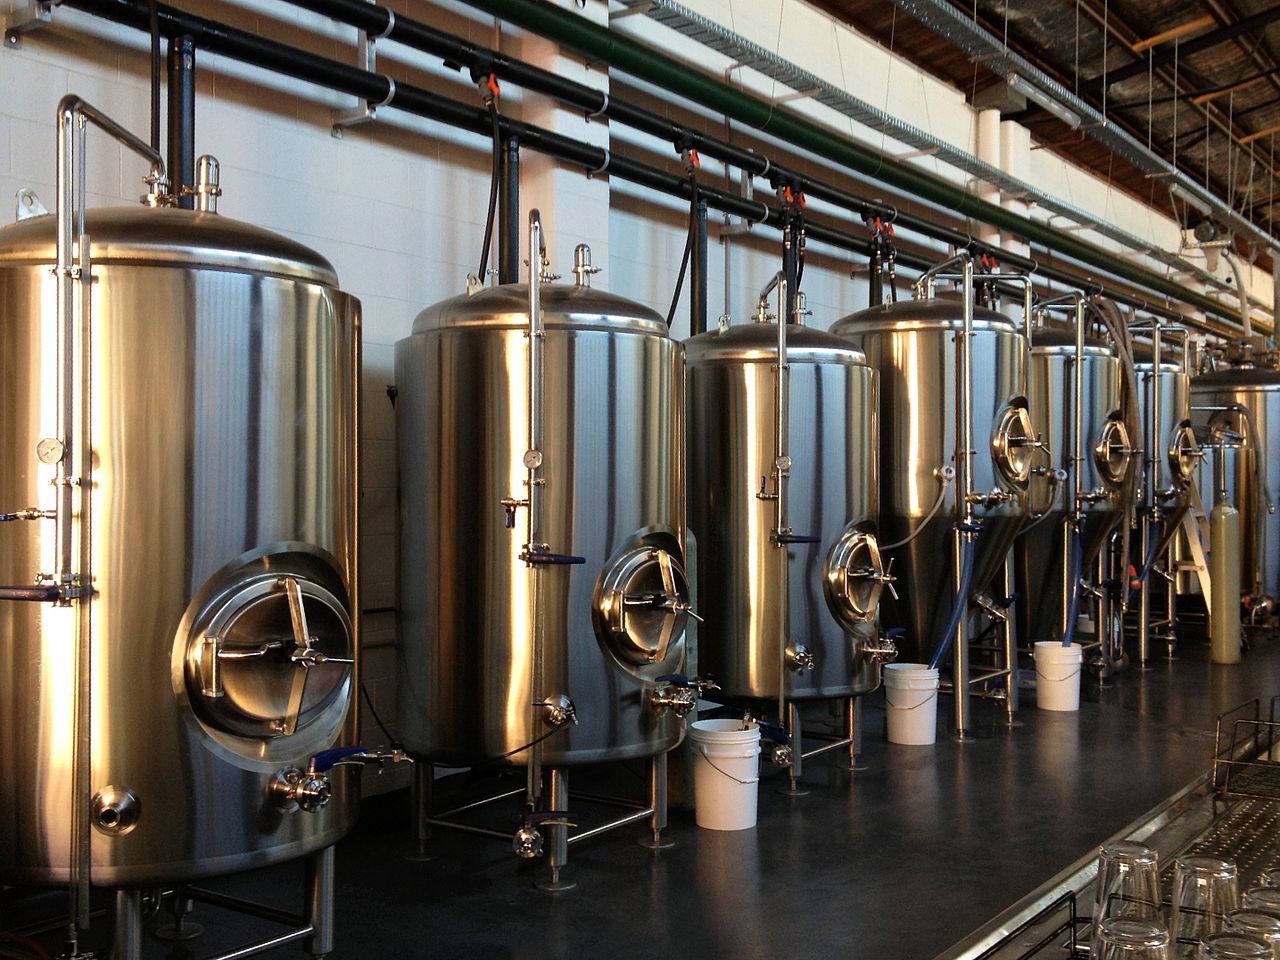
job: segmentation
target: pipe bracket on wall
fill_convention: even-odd
[[[396,96],[396,85],[394,79],[385,76],[388,87],[386,96],[380,101],[365,99],[356,107],[332,110],[331,135],[341,140],[344,128],[360,125],[375,120],[379,108],[388,105]],[[373,34],[365,30],[358,30],[356,67],[371,73],[377,73],[377,56],[376,45],[378,40],[390,34],[395,24],[394,12],[387,11],[387,24],[379,34]]]
[[[4,19],[4,44],[7,49],[22,49],[22,35],[51,23],[53,0],[35,0],[20,7]]]

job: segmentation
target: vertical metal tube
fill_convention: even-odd
[[[541,701],[548,693],[542,689],[544,681],[541,594],[542,585],[541,568],[529,558],[529,554],[538,552],[540,540],[541,470],[543,455],[541,449],[543,404],[542,351],[544,335],[540,296],[545,254],[545,242],[539,211],[535,209],[529,213],[529,246],[530,254],[527,395],[528,418],[527,447],[523,460],[526,470],[527,503],[525,552],[531,595],[530,625],[531,629],[531,733],[539,729],[539,719],[543,717]],[[528,764],[526,793],[531,806],[540,797],[542,783],[542,748],[538,737],[533,735]]]
[[[787,481],[791,465],[787,451],[789,446],[789,364],[787,356],[787,325],[783,320],[791,289],[784,275],[780,276],[778,284],[779,305],[777,319],[777,366],[775,408],[775,514],[774,537],[778,552],[779,597],[778,602],[778,639],[779,673],[778,708],[779,722],[786,722],[786,677],[788,666],[786,652],[789,642],[789,547],[786,541],[787,527]]]
[[[316,958],[323,958],[334,950],[334,933],[335,847],[328,846],[308,856],[306,862],[306,919],[313,929],[312,935],[305,941],[304,948]]]
[[[520,224],[519,220],[520,198],[520,149],[518,140],[512,136],[504,142],[501,160],[498,206],[498,283],[503,284],[517,283],[519,279],[520,251]]]
[[[363,379],[362,340],[362,321],[359,308],[351,309],[351,327],[349,348],[351,393],[350,400],[351,434],[348,438],[347,458],[352,486],[348,508],[348,527],[350,539],[347,552],[347,581],[352,631],[353,663],[351,667],[351,705],[344,730],[347,745],[359,745],[361,741],[363,690],[363,626],[360,563],[361,528],[360,517],[360,495],[363,488],[362,431],[362,406],[361,387]]]
[[[1007,722],[1013,723],[1019,707],[1017,631],[1016,627],[1015,608],[1012,603],[1006,611],[1006,617],[1000,627],[1004,656],[1009,672],[1006,689],[1006,710]],[[1014,558],[1014,552],[1012,548],[1006,556],[1003,572],[1003,591],[1006,598],[1013,597],[1016,592]]]
[[[789,786],[786,792],[794,796],[802,795],[809,792],[798,786],[798,781],[803,773],[803,757],[804,747],[800,711],[798,702],[792,701],[787,704],[787,721],[788,743],[791,754],[791,761],[788,770]]]
[[[550,868],[550,881],[541,885],[545,889],[555,891],[571,889],[576,883],[561,881],[560,871],[568,862],[568,827],[564,822],[554,823],[547,825],[548,841],[548,864]],[[566,811],[569,803],[568,770],[552,767],[549,771],[549,784],[548,788],[550,809],[554,811]]]
[[[786,289],[789,293],[780,306],[779,323],[794,324],[796,320],[794,297],[797,285],[799,244],[799,239],[796,222],[793,218],[789,218],[783,229],[783,264],[782,268]]]
[[[706,200],[700,199],[695,207],[694,243],[690,281],[691,335],[697,335],[707,330],[708,307],[707,277],[708,273],[708,206]]]
[[[664,843],[661,836],[668,824],[668,756],[665,751],[657,754],[650,761],[649,803],[653,810],[650,822],[652,839],[650,845],[655,848],[670,845]]]
[[[884,258],[883,248],[878,239],[873,239],[869,264],[869,307],[881,306],[884,302],[884,284],[883,280]]]
[[[1148,563],[1152,538],[1155,534],[1152,528],[1159,511],[1159,488],[1161,481],[1160,456],[1160,425],[1162,414],[1161,379],[1162,351],[1162,329],[1159,321],[1153,321],[1153,362],[1148,381],[1148,415],[1150,419],[1146,439],[1147,449],[1145,461],[1146,491],[1140,543],[1143,567]],[[1140,587],[1138,635],[1138,659],[1140,667],[1150,659],[1151,595],[1149,569],[1143,569]]]
[[[972,260],[966,256],[963,260],[963,325],[958,339],[956,367],[956,390],[959,395],[956,407],[956,421],[957,521],[953,537],[954,588],[958,603],[964,603],[966,599],[960,596],[965,586],[964,567],[967,552],[966,545],[976,537],[973,498],[972,458],[974,454],[972,412],[972,333],[974,300]],[[957,737],[963,739],[968,733],[970,720],[968,617],[963,611],[957,619],[953,641],[954,718]]]
[[[170,40],[168,58],[168,168],[171,179],[171,191],[177,198],[178,205],[185,209],[194,209],[194,198],[189,191],[194,185],[195,163],[194,130],[195,114],[195,48],[193,38],[183,35]]]
[[[112,959],[117,960],[141,960],[141,929],[142,921],[141,890],[116,889],[115,893]]]
[[[416,847],[416,859],[423,860],[428,858],[428,846],[431,835],[430,819],[432,815],[434,782],[434,765],[419,758],[413,765],[411,792],[411,802],[413,821],[413,830]]]
[[[857,758],[860,752],[861,744],[861,727],[860,723],[861,701],[856,697],[849,697],[844,704],[844,735],[848,742],[848,762],[850,770],[857,769]]]

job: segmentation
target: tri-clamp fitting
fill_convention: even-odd
[[[651,693],[650,702],[657,717],[663,717],[669,710],[682,718],[694,709],[704,692],[721,690],[712,679],[688,678],[682,675],[669,675],[657,678],[657,685]]]
[[[785,651],[786,662],[791,669],[801,673],[814,669],[816,661],[813,651],[806,645],[801,643],[794,643],[788,645]]]
[[[904,632],[900,628],[890,631],[889,635],[860,643],[858,649],[859,654],[879,663],[889,663],[895,661],[899,654],[896,644],[896,637]]]
[[[413,759],[400,748],[368,750],[359,746],[330,749],[317,754],[311,758],[305,771],[297,767],[284,768],[277,773],[267,787],[268,798],[278,809],[288,812],[299,810],[315,812],[327,805],[332,796],[331,770],[336,766],[357,764],[381,766],[388,763],[414,763]]]
[[[1010,491],[998,490],[993,490],[986,493],[974,492],[967,496],[967,502],[974,505],[990,508],[1006,502],[1011,502],[1017,499],[1017,494]]]
[[[578,723],[575,706],[572,700],[565,694],[557,694],[546,698],[533,706],[545,709],[544,720],[552,729],[557,729],[566,725]]]

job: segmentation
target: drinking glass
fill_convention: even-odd
[[[1130,917],[1113,916],[1102,919],[1098,924],[1096,936],[1090,953],[1094,960],[1169,960],[1170,936],[1164,928],[1149,920]]]
[[[1201,942],[1197,956],[1198,960],[1271,960],[1272,956],[1271,946],[1263,939],[1246,934],[1219,932],[1206,935]]]
[[[1103,846],[1100,850],[1092,918],[1095,937],[1100,921],[1109,917],[1124,916],[1157,921],[1161,920],[1160,908],[1161,904],[1158,856],[1153,850],[1141,843],[1130,841],[1118,841]]]
[[[1258,885],[1266,887],[1280,888],[1280,867],[1274,867],[1264,872]]]
[[[1252,910],[1261,910],[1273,913],[1280,914],[1280,888],[1265,886],[1256,886],[1248,889],[1243,896],[1241,905]]]
[[[1221,930],[1226,913],[1240,906],[1237,870],[1235,863],[1211,857],[1189,856],[1176,861],[1171,904],[1170,931],[1174,939],[1174,958],[1193,958],[1198,955],[1195,944],[1207,935]]]
[[[1224,931],[1236,933],[1244,933],[1259,937],[1271,945],[1274,960],[1280,960],[1280,915],[1245,907],[1228,913],[1225,919]]]

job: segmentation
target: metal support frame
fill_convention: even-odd
[[[708,307],[708,292],[707,288],[708,266],[708,203],[700,197],[697,202],[694,212],[695,221],[693,225],[694,241],[690,275],[690,325],[691,335],[697,335],[707,330]]]
[[[355,107],[331,110],[331,132],[334,137],[340,139],[344,129],[375,120],[378,108],[388,105],[395,96],[396,89],[395,82],[387,77],[388,93],[381,101],[364,99]],[[395,14],[389,11],[385,29],[379,33],[371,33],[364,29],[358,30],[356,67],[371,73],[377,73],[377,56],[376,45],[378,40],[388,35],[395,26]]]
[[[270,951],[287,944],[302,941],[305,950],[318,960],[327,956],[334,949],[334,846],[327,846],[308,855],[305,862],[306,878],[305,916],[300,916],[287,911],[225,894],[193,887],[183,891],[190,900],[290,927],[285,932],[206,958],[206,960],[238,960]],[[140,960],[142,943],[142,893],[135,889],[117,889],[115,893],[112,960]]]
[[[547,789],[540,792],[549,811],[565,811],[573,799],[624,809],[626,813],[583,830],[570,832],[571,825],[563,820],[554,820],[540,826],[546,838],[550,876],[535,883],[538,888],[551,892],[567,891],[576,886],[575,882],[564,880],[559,873],[568,862],[568,851],[573,845],[628,825],[648,821],[649,834],[636,842],[655,851],[675,846],[664,834],[668,824],[668,755],[664,752],[650,758],[647,804],[623,798],[590,794],[570,794],[567,768],[547,766],[546,771]],[[420,760],[415,766],[414,815],[416,848],[423,859],[432,827],[496,839],[512,844],[516,833],[460,822],[457,817],[527,793],[526,787],[503,791],[437,814],[430,809],[434,790],[430,787],[433,765]],[[425,771],[422,782],[418,781],[419,771]]]
[[[54,0],[32,0],[16,10],[4,20],[4,42],[6,47],[12,49],[22,49],[24,34],[40,28],[51,22]]]

